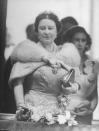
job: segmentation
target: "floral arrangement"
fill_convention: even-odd
[[[70,112],[71,111],[64,111],[64,113],[62,112],[57,113],[59,114],[54,113],[56,114],[52,114],[51,112],[47,112],[42,115],[41,116],[39,112],[38,112],[34,114],[31,115],[31,121],[36,122],[44,123],[48,125],[51,125],[56,123],[61,124],[67,124],[68,126],[77,125],[78,124],[76,120],[75,121],[75,116],[74,115],[72,116]]]
[[[45,106],[40,105],[40,106],[35,107],[29,104],[28,105],[27,107],[29,108],[24,107],[24,109],[22,108],[18,111],[16,113],[16,117],[18,120],[25,121],[33,121],[31,122],[36,123],[38,122],[42,124],[52,125],[53,124],[66,124],[68,126],[76,125],[78,124],[76,120],[75,119],[75,115],[72,115],[69,110],[66,110],[67,102],[67,98],[63,96],[60,97],[60,95],[58,99],[60,99],[59,104],[59,109],[58,109],[54,111],[53,112],[53,107],[49,109],[44,107]]]

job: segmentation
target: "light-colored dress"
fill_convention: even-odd
[[[45,57],[49,55],[50,55],[70,66],[70,68],[74,68],[76,73],[75,76],[75,81],[80,82],[81,86],[81,89],[75,94],[70,94],[69,97],[69,104],[67,108],[67,109],[72,110],[78,106],[82,101],[86,101],[88,99],[87,98],[94,89],[94,85],[92,83],[88,82],[88,79],[80,72],[78,67],[80,64],[80,59],[79,54],[75,47],[71,44],[70,43],[65,45],[62,47],[57,47],[55,44],[55,47],[53,51],[51,53],[47,51],[38,44],[37,45],[33,43],[29,42],[30,45],[29,45],[27,49],[33,50],[31,51],[30,52],[30,61],[32,61],[33,62],[21,62],[17,60],[12,69],[9,82],[10,82],[11,86],[13,86],[14,82],[18,79],[24,78],[24,82],[25,100],[25,104],[31,108],[36,106],[36,110],[33,111],[40,114],[38,115],[41,115],[46,112],[50,112],[54,114],[55,113],[59,111],[59,107],[58,103],[57,98],[60,94],[62,89],[61,88],[61,80],[63,77],[67,72],[68,71],[63,68],[62,67],[57,70],[57,73],[54,73],[52,67],[45,63],[40,61],[42,56]],[[28,60],[28,52],[26,56],[24,56],[24,51],[26,50],[23,50],[23,56],[21,57],[27,57]],[[17,51],[21,48],[22,48],[20,44],[18,49],[17,47]],[[21,53],[17,52],[18,55],[21,55],[19,54]],[[26,44],[28,42],[27,40]],[[92,84],[93,85],[93,89],[92,86]],[[84,86],[82,85],[85,84]],[[32,60],[31,59],[32,56]],[[90,87],[91,85],[91,89]]]

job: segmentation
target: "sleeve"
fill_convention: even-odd
[[[81,88],[80,92],[84,93],[85,97],[89,97],[93,91],[94,91],[97,86],[97,79],[98,75],[95,68],[95,64],[94,66],[90,65],[87,66],[89,67],[85,67],[89,69],[85,71],[87,72],[85,73],[81,73],[79,70],[79,74],[77,71],[76,74],[75,80],[80,84]]]
[[[45,63],[43,62],[32,62],[28,63],[16,62],[13,66],[12,70],[10,75],[9,82],[10,87],[14,87],[13,86],[16,82],[18,79],[23,78],[36,70],[40,67],[45,65]]]

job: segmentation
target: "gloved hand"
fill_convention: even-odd
[[[75,82],[73,83],[67,83],[67,86],[62,85],[62,91],[67,95],[75,93],[77,93],[77,92],[80,88],[79,84]]]
[[[31,112],[28,108],[24,106],[20,106],[20,108],[19,106],[16,112],[16,119],[20,121],[29,121],[31,117]]]
[[[87,115],[92,114],[92,109],[90,107],[91,103],[90,102],[86,100],[87,101],[84,101],[77,106],[73,111],[71,111],[72,114],[80,116],[84,116]]]

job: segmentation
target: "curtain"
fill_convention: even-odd
[[[4,97],[3,93],[4,95],[3,81],[4,83],[3,79],[4,81],[3,77],[4,79],[4,67],[5,63],[4,56],[5,40],[6,28],[6,15],[7,11],[6,13],[7,9],[7,0],[0,0],[0,111],[1,113],[4,105],[3,97]]]

